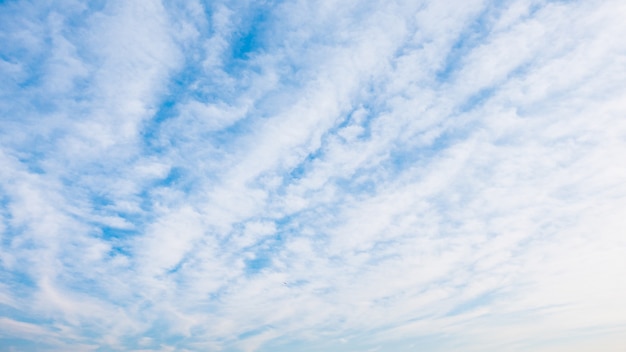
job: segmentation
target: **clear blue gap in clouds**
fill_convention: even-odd
[[[271,24],[268,22],[270,15],[271,7],[262,2],[242,13],[238,13],[241,23],[235,32],[231,47],[231,56],[233,61],[232,68],[237,68],[237,63],[243,62],[243,64],[266,46],[266,41],[270,40],[268,30]]]
[[[284,179],[285,183],[289,184],[293,181],[301,178],[306,175],[307,170],[312,167],[312,163],[323,158],[327,152],[326,148],[329,140],[338,138],[337,133],[354,122],[354,114],[368,108],[366,107],[359,106],[343,116],[337,119],[337,123],[331,128],[325,132],[321,139],[320,147],[310,153],[295,167],[290,171],[289,176]],[[359,139],[367,139],[371,136],[371,131],[369,127],[372,120],[374,118],[368,109],[363,123],[358,123],[358,125],[364,128],[363,132],[359,135]]]
[[[317,163],[324,162],[333,143],[349,143],[339,134],[345,129],[351,127],[357,127],[362,128],[356,137],[356,142],[365,144],[372,139],[372,123],[378,119],[382,114],[389,112],[389,108],[384,100],[377,96],[373,80],[365,82],[365,86],[352,103],[353,108],[338,118],[335,124],[322,135],[319,148],[311,152],[294,167],[288,174],[284,176],[282,186],[277,193],[282,195],[286,187],[306,176],[310,171],[315,169]],[[345,179],[342,178],[330,180],[343,190],[349,194],[357,194],[362,191],[366,192],[372,188],[373,184],[365,185],[354,184],[354,179],[358,179],[360,175],[366,174],[381,166],[377,165],[364,170],[365,169],[359,168],[354,175],[347,175]],[[410,155],[416,155],[412,151]]]
[[[447,314],[449,316],[461,315],[461,314],[470,312],[478,308],[485,307],[495,299],[497,298],[499,292],[487,292],[489,293],[480,294],[478,297],[472,298],[467,301],[461,303],[457,306],[451,309]]]
[[[237,336],[238,339],[246,339],[252,337],[253,337],[267,331],[273,330],[273,327],[269,326],[266,326],[266,327],[255,329],[250,330],[243,333]]]
[[[462,69],[463,59],[470,52],[475,48],[483,44],[493,33],[493,25],[508,7],[507,4],[498,2],[488,2],[479,14],[468,23],[451,47],[449,52],[443,62],[443,66],[437,71],[436,75],[437,79],[440,84],[445,84],[454,78],[455,74]],[[530,1],[528,5],[528,13],[524,19],[529,19],[533,17],[535,13],[541,9],[546,4],[535,1]],[[482,96],[485,93],[478,93]],[[475,105],[469,102],[468,105]]]
[[[294,224],[290,223],[288,219],[283,218],[278,221],[273,221],[276,225],[276,229],[275,233],[266,236],[262,238],[256,243],[246,249],[245,252],[250,253],[252,257],[245,260],[246,268],[246,274],[251,275],[261,274],[265,270],[274,270],[276,257],[284,250],[285,240],[298,235],[298,233],[292,229]]]
[[[226,37],[230,40],[229,47],[220,57],[224,71],[233,79],[234,85],[224,85],[222,81],[213,79],[202,61],[203,51],[214,49],[195,45],[191,47],[185,67],[171,79],[167,93],[153,118],[147,121],[142,131],[145,145],[145,153],[159,155],[174,151],[178,148],[185,149],[185,144],[195,143],[200,140],[208,146],[216,146],[218,154],[209,154],[204,157],[221,159],[221,153],[229,153],[232,145],[236,145],[243,136],[253,131],[251,123],[259,114],[263,114],[263,110],[256,110],[243,118],[234,121],[214,130],[203,131],[203,116],[189,116],[181,122],[189,124],[186,131],[177,129],[171,132],[171,127],[176,125],[181,113],[181,107],[190,102],[219,106],[238,105],[238,94],[250,88],[250,75],[256,74],[257,66],[254,55],[264,47],[266,41],[265,24],[273,5],[263,3],[250,5],[240,4],[232,8],[235,30]],[[209,19],[220,3],[203,5]],[[206,35],[202,34],[203,39],[221,35],[213,30]]]
[[[3,98],[0,104],[2,111],[2,127],[0,133],[4,142],[9,145],[13,144],[14,149],[11,154],[26,164],[30,171],[36,173],[43,172],[41,164],[45,157],[49,144],[55,141],[55,132],[34,128],[29,132],[23,129],[20,125],[22,121],[37,121],[37,117],[60,110],[57,102],[46,93],[42,92],[40,87],[46,74],[48,53],[52,45],[50,37],[37,21],[46,22],[47,10],[39,11],[38,7],[32,5],[28,10],[33,19],[18,14],[19,6],[11,1],[3,5],[4,9],[0,14],[0,29],[4,33],[21,30],[23,25],[32,20],[31,28],[40,31],[28,40],[21,40],[8,35],[4,35],[0,47],[0,59],[5,66],[14,68],[0,71],[0,76],[3,83],[0,88]],[[33,146],[28,150],[17,150],[20,143],[29,142]],[[41,44],[41,47],[33,48],[33,44]]]

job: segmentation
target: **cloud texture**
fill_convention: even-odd
[[[7,351],[595,351],[620,351],[626,340],[626,46],[626,4],[619,0],[563,1],[518,0],[412,1],[76,1],[8,1],[0,3],[0,346]]]

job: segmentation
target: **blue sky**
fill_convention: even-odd
[[[626,5],[620,0],[562,1],[352,1],[59,1],[2,1],[0,9],[0,351],[622,351],[626,339],[626,118]]]

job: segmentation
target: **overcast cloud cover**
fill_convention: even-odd
[[[0,351],[625,351],[626,337],[626,5],[623,0],[549,1],[425,0],[161,1],[8,1],[0,2]]]

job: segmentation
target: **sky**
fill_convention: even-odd
[[[626,349],[626,2],[620,0],[425,0],[157,1],[0,0],[0,351],[371,351],[462,351],[617,352]]]

